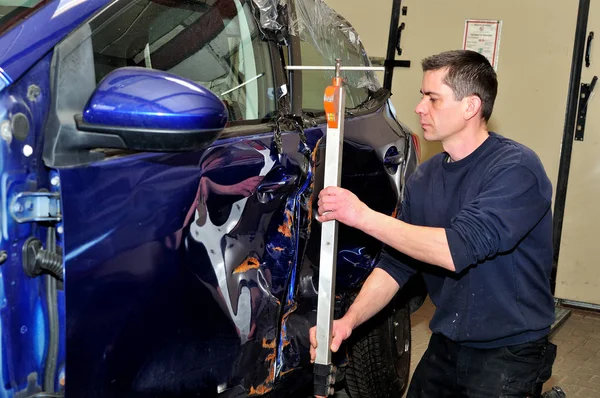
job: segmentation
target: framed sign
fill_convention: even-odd
[[[489,61],[495,70],[497,71],[499,49],[502,25],[502,21],[496,20],[485,20],[467,19],[465,22],[465,27],[463,43],[463,49],[475,51],[485,56]]]

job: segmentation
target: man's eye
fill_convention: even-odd
[[[430,97],[430,102],[434,103],[435,101],[436,103],[437,99],[431,98]]]

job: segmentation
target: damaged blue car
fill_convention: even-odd
[[[2,207],[0,251],[0,312],[1,350],[0,397],[211,397],[290,396],[312,380],[307,330],[315,323],[318,287],[320,226],[314,217],[318,192],[322,188],[326,134],[322,94],[333,73],[320,71],[287,71],[286,65],[333,65],[336,57],[347,65],[371,65],[354,28],[321,0],[15,0],[0,4],[0,160]],[[352,190],[373,209],[392,215],[399,206],[405,181],[418,163],[418,139],[396,118],[389,96],[371,71],[344,73],[347,96],[342,186]],[[360,328],[335,358],[339,383],[351,397],[399,397],[408,379],[410,344],[410,298],[405,292],[378,316]],[[342,315],[379,258],[383,244],[360,232],[340,225],[338,247],[336,312]]]

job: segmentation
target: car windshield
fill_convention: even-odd
[[[50,0],[0,0],[0,35],[31,14],[31,13],[44,4],[50,2]]]

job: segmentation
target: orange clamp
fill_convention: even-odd
[[[334,77],[332,80],[332,86],[328,86],[325,90],[324,99],[324,106],[326,117],[327,123],[329,128],[338,128],[339,123],[340,115],[338,115],[339,103],[341,95],[342,78],[338,78]]]

